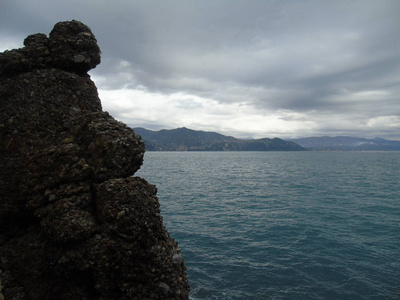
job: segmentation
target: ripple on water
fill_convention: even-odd
[[[400,294],[400,230],[400,183],[399,179],[400,153],[332,152],[306,152],[298,153],[282,152],[161,153],[146,153],[145,163],[138,175],[157,185],[165,224],[171,234],[179,243],[187,265],[192,299],[400,299]]]

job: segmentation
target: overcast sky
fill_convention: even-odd
[[[22,47],[24,38],[30,34],[39,32],[48,34],[56,22],[75,19],[91,27],[102,51],[102,63],[90,73],[98,88],[104,109],[116,118],[134,127],[143,127],[154,130],[186,127],[197,130],[213,131],[237,137],[274,137],[287,138],[329,135],[345,135],[371,138],[378,137],[400,140],[400,0],[280,0],[61,0],[0,0],[0,51]]]

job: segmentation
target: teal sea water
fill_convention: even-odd
[[[400,299],[400,152],[146,152],[144,165],[137,174],[158,187],[158,195],[166,228],[178,242],[185,258],[191,289],[191,299]]]

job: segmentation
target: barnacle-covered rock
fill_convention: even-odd
[[[84,74],[91,69],[95,68],[101,61],[101,53],[95,37],[88,26],[76,20],[60,22],[55,25],[48,38],[45,34],[34,34],[27,37],[24,41],[24,48],[11,50],[0,53],[0,75],[11,75],[26,72],[35,68],[43,68],[54,67],[75,73]]]
[[[156,194],[156,187],[137,177],[131,177],[143,164],[144,144],[131,128],[117,121],[102,109],[96,87],[86,72],[100,63],[100,50],[90,28],[78,21],[58,22],[48,37],[43,34],[32,34],[25,39],[23,48],[0,53],[0,271],[0,291],[6,300],[42,299],[188,299],[189,290],[184,261],[177,244],[164,228]]]
[[[100,63],[100,50],[95,37],[88,26],[80,22],[74,20],[67,22],[60,22],[55,25],[49,36],[49,46],[52,59],[52,64],[57,67],[62,69],[84,73],[90,70]]]
[[[71,130],[72,134],[81,145],[85,152],[89,163],[92,167],[92,174],[95,180],[102,181],[112,178],[125,177],[132,175],[139,169],[143,161],[144,145],[141,140],[140,136],[136,135],[132,129],[124,124],[113,119],[108,113],[100,112],[92,112],[94,113],[83,114],[78,118],[75,119],[74,126]]]

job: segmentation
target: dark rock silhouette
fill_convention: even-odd
[[[177,244],[164,229],[155,187],[139,177],[131,177],[140,167],[143,161],[144,145],[140,137],[130,128],[114,119],[102,109],[95,85],[86,72],[100,63],[100,50],[91,29],[79,21],[58,22],[48,37],[43,34],[29,35],[24,42],[25,48],[0,52],[0,296],[8,300],[17,299],[187,299],[189,290],[184,262]]]

